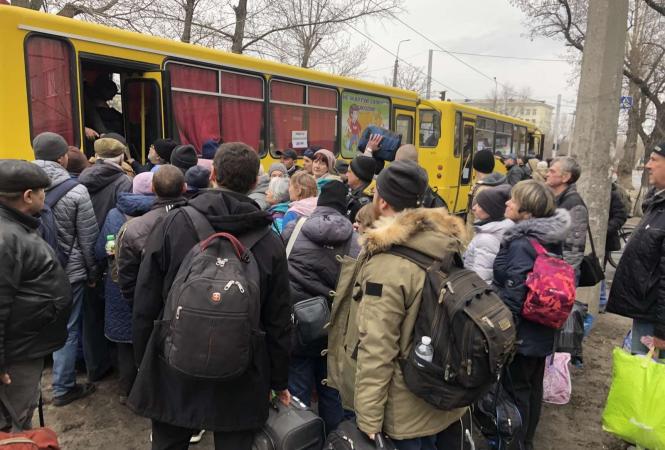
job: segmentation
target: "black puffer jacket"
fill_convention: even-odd
[[[104,224],[107,215],[110,210],[115,208],[119,194],[125,192],[131,192],[132,188],[132,180],[126,175],[121,167],[115,164],[98,159],[94,165],[84,170],[80,175],[78,181],[88,189],[97,222],[100,227]]]
[[[561,255],[563,241],[570,227],[571,222],[569,213],[562,209],[558,209],[553,217],[529,219],[519,222],[505,232],[500,249],[495,259],[493,268],[494,280],[493,284],[501,298],[512,312],[517,325],[518,339],[518,353],[528,356],[539,357],[546,356],[552,352],[556,330],[521,318],[522,307],[528,293],[528,289],[525,283],[528,275],[533,269],[536,257],[536,252],[529,239],[536,239],[551,253]]]
[[[665,340],[665,191],[660,191],[647,198],[643,203],[644,215],[625,247],[614,277],[607,307],[607,311],[631,318],[655,323],[655,336]]]
[[[0,373],[10,363],[43,357],[62,347],[67,337],[66,327],[71,305],[71,290],[67,276],[49,245],[36,232],[40,220],[21,213],[11,208],[0,205],[0,287]]]
[[[289,257],[289,274],[292,304],[318,296],[327,297],[331,302],[330,293],[335,289],[341,268],[340,262],[336,259],[337,255],[342,256],[346,254],[356,258],[360,250],[358,235],[354,232],[352,224],[348,219],[333,208],[319,205],[305,222],[295,242]],[[326,347],[326,342],[321,342],[305,348],[298,345],[294,335],[292,352],[299,356],[319,356],[322,349]],[[285,243],[290,240],[297,221],[292,221],[283,233]]]
[[[184,257],[198,241],[196,232],[189,218],[181,208],[172,211],[157,223],[147,240],[135,289],[133,311],[133,336],[136,361],[141,361],[139,373],[129,398],[129,403],[136,412],[146,417],[185,428],[218,431],[254,430],[260,428],[268,417],[270,389],[279,390],[287,389],[291,325],[290,291],[284,244],[279,236],[269,230],[273,220],[268,212],[259,210],[258,205],[245,195],[214,189],[201,191],[189,204],[206,216],[216,231],[230,233],[239,237],[252,230],[265,229],[267,234],[251,248],[259,267],[261,300],[261,327],[265,334],[265,346],[254,350],[253,363],[240,379],[224,382],[186,377],[167,365],[157,349],[158,345],[147,345],[156,321],[160,316],[170,289]],[[156,327],[155,339],[160,335]]]

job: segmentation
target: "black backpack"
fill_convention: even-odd
[[[254,356],[261,353],[265,334],[260,326],[261,304],[260,279],[259,267],[250,248],[271,231],[269,227],[245,235],[239,239],[229,233],[216,233],[205,216],[191,206],[181,208],[194,225],[200,242],[191,249],[181,264],[168,295],[164,310],[163,319],[171,322],[163,342],[163,355],[167,363],[176,370],[192,377],[222,381],[240,378],[253,363]]]
[[[470,405],[487,391],[498,379],[504,367],[515,351],[516,331],[511,312],[494,291],[474,272],[463,268],[459,254],[450,254],[443,260],[435,260],[415,250],[400,246],[393,246],[388,252],[408,259],[426,271],[421,303],[415,325],[413,345],[408,357],[400,362],[407,387],[415,394],[437,408],[447,410]],[[433,349],[433,362],[425,361],[416,356],[416,349],[423,336],[430,336]]]
[[[448,210],[448,206],[443,198],[439,195],[437,190],[435,190],[428,186],[423,197],[422,206],[426,208],[435,208],[444,207]]]
[[[72,237],[72,241],[68,252],[63,251],[58,244],[58,237],[56,220],[52,209],[59,201],[63,197],[72,189],[80,183],[72,179],[68,179],[53,188],[46,193],[44,206],[40,213],[40,222],[38,231],[42,237],[54,251],[58,260],[63,268],[67,266],[72,249],[76,240],[76,226],[74,226],[74,233]]]

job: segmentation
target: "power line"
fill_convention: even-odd
[[[551,62],[565,62],[569,64],[570,60],[564,59],[555,59],[537,58],[525,57],[502,55],[483,54],[467,52],[450,51],[445,52],[447,53],[457,55],[474,56],[491,58],[504,59],[521,60],[528,61]]]
[[[427,76],[421,69],[415,66],[401,58],[390,50],[385,47],[377,42],[369,36],[362,32],[352,25],[348,24],[347,25],[359,34],[363,36],[375,45],[396,58],[398,61],[402,62],[417,71],[422,75]],[[453,92],[465,98],[469,98],[465,94],[451,87],[432,77],[432,81],[436,82],[448,90]]]

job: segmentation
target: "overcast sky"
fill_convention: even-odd
[[[561,40],[538,38],[532,41],[527,35],[529,30],[523,25],[524,15],[518,8],[511,6],[508,0],[410,0],[405,3],[406,13],[398,17],[417,31],[412,30],[397,21],[389,22],[372,21],[357,31],[365,33],[379,44],[395,54],[400,39],[412,39],[401,44],[400,58],[426,71],[429,48],[439,49],[429,39],[448,51],[547,59],[566,59],[566,48]],[[436,51],[433,58],[432,93],[448,89],[448,98],[485,98],[494,88],[493,76],[500,83],[508,83],[518,89],[527,86],[531,88],[533,98],[545,101],[555,107],[557,94],[563,94],[562,113],[573,112],[577,89],[576,80],[573,86],[569,85],[572,73],[570,64],[563,62],[530,61],[456,55],[461,59],[485,74],[491,79],[485,77],[442,51]],[[395,57],[371,42],[371,50],[367,57],[365,78],[382,83],[385,77],[392,77],[392,67]],[[367,40],[364,36],[359,35],[358,42]]]

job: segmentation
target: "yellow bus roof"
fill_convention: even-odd
[[[467,105],[467,104],[449,101],[433,100],[423,101],[420,103],[426,106],[429,102],[435,107],[443,111],[453,108],[453,109],[469,113],[487,118],[505,121],[518,125],[526,127],[529,131],[534,132],[542,133],[533,123],[514,117]]]
[[[369,92],[414,101],[419,97],[415,92],[309,69],[289,65],[245,55],[240,55],[225,51],[124,30],[13,6],[0,5],[0,23],[4,33],[14,27],[27,32],[39,32],[79,40],[171,57],[219,65],[220,63],[227,67],[254,71],[274,75]]]

